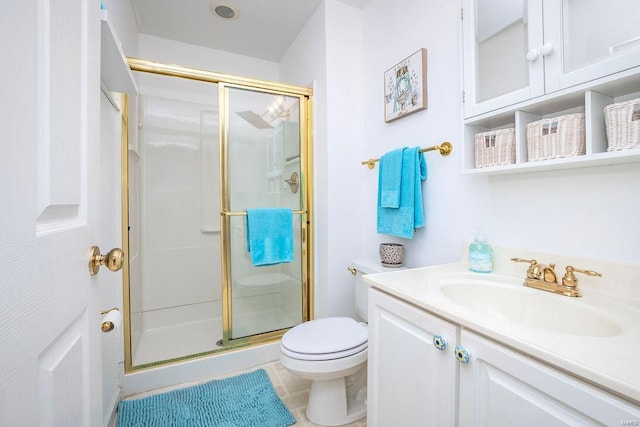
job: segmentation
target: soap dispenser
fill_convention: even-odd
[[[473,272],[486,273],[492,272],[493,264],[493,255],[491,247],[481,235],[478,228],[474,240],[469,246],[468,257],[469,270]]]

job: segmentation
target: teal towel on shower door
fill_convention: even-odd
[[[377,233],[412,239],[414,234],[414,230],[425,226],[421,181],[427,178],[427,169],[423,154],[418,147],[402,149],[402,158],[400,192],[400,202],[397,208],[384,207],[382,203],[382,192],[384,176],[383,172],[385,156],[381,157],[381,161],[378,189],[377,226]]]
[[[291,209],[277,208],[264,208],[260,209],[247,209],[246,228],[247,248],[251,255],[252,266],[261,266],[293,262],[294,258],[293,227],[293,214]]]

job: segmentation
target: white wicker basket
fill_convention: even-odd
[[[511,164],[515,163],[515,132],[514,128],[509,128],[505,129],[501,129],[475,134],[475,160],[476,168],[488,167],[490,166]]]
[[[527,125],[527,141],[528,161],[535,161],[558,158],[568,157],[585,154],[585,114],[579,113],[545,119],[534,122]]]
[[[605,120],[608,143],[608,151],[617,151],[627,149],[635,148],[640,146],[640,98],[633,100],[609,105],[604,108]]]

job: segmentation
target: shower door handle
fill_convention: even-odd
[[[237,212],[221,211],[220,214],[222,216],[246,216],[248,212],[244,211],[242,212]],[[302,215],[308,213],[307,210],[293,210],[292,213],[294,214],[298,214]]]

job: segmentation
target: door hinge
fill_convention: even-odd
[[[464,10],[465,9],[461,8],[460,13],[461,20],[465,19],[464,18]]]
[[[462,94],[462,101],[464,105],[465,102],[465,92],[463,89]]]

